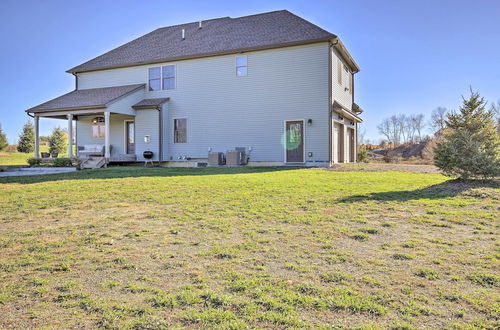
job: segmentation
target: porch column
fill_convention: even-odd
[[[108,161],[110,157],[110,112],[106,111],[105,113],[104,111],[105,123],[105,157]]]
[[[72,114],[68,114],[67,116],[68,120],[68,158],[73,158],[73,116]]]
[[[39,117],[40,116],[36,115],[34,117],[34,131],[35,135],[34,148],[34,157],[36,158],[40,158],[39,147]]]

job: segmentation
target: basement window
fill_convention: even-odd
[[[240,56],[236,57],[236,75],[239,76],[247,76],[247,56]]]

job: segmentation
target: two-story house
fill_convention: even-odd
[[[337,36],[285,10],[271,12],[236,18],[226,17],[160,28],[67,71],[75,76],[76,86],[74,91],[27,110],[28,114],[34,117],[36,134],[35,156],[39,157],[38,132],[39,118],[60,118],[68,121],[69,157],[81,157],[89,146],[102,145],[102,158],[107,162],[143,161],[143,151],[152,151],[154,160],[161,161],[165,166],[206,161],[209,152],[223,152],[239,147],[244,148],[249,156],[249,165],[283,165],[328,166],[335,162],[356,162],[356,138],[361,108],[354,103],[354,75],[360,69]],[[73,155],[73,140],[77,145],[77,155]]]

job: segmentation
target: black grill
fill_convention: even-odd
[[[152,151],[145,151],[143,152],[143,156],[145,159],[149,159],[148,160],[152,158],[154,154]]]

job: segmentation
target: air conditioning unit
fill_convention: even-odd
[[[208,155],[208,165],[211,166],[215,166],[224,165],[226,162],[225,158],[224,153],[220,152],[209,152]]]
[[[246,154],[246,148],[244,147],[237,147],[233,150],[227,151],[226,162],[227,165],[247,165],[248,161],[248,157]]]

